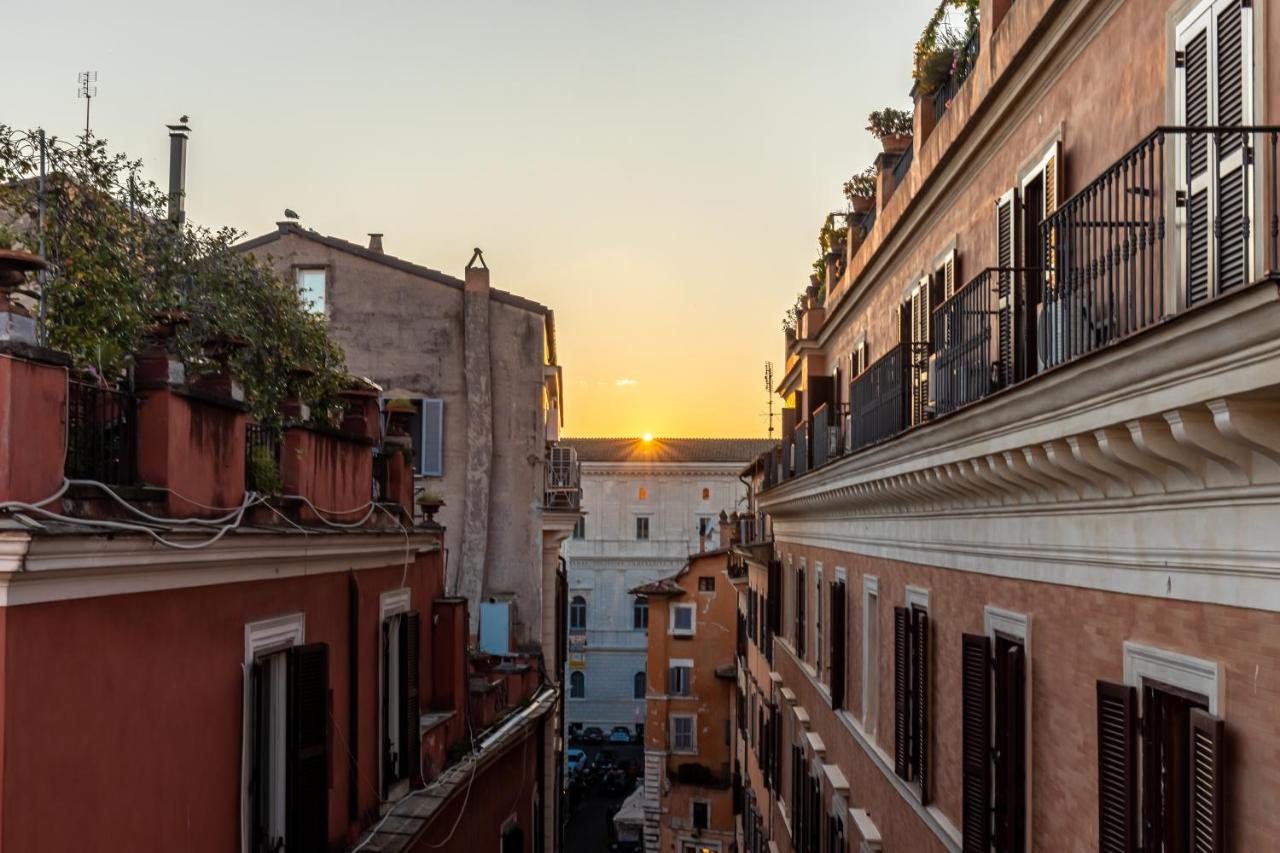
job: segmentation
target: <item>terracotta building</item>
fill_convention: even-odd
[[[734,662],[737,596],[728,578],[728,549],[719,548],[689,557],[687,564],[674,574],[633,589],[649,601],[649,622],[646,700],[644,806],[645,813],[644,850],[683,853],[732,853],[735,842],[732,735],[736,669]]]
[[[135,359],[134,383],[126,389],[81,376],[63,354],[36,345],[29,319],[5,297],[39,259],[5,251],[0,257],[0,502],[0,828],[0,851],[160,850],[328,853],[335,851],[461,850],[464,846],[523,853],[556,850],[559,749],[559,654],[469,654],[468,601],[445,590],[444,527],[413,517],[413,471],[402,454],[385,454],[376,475],[374,451],[385,443],[376,387],[354,381],[343,397],[346,410],[339,426],[297,419],[305,400],[281,401],[287,420],[278,436],[249,421],[232,377],[217,369],[196,377],[171,353],[171,327],[157,326]],[[546,641],[553,650],[563,622],[562,579],[553,570],[547,581]],[[258,494],[250,482],[272,464],[282,485],[277,495]],[[504,796],[469,797],[476,787]],[[69,789],[80,804],[68,810]]]
[[[743,846],[744,850],[1079,851],[1263,850],[1280,838],[1276,658],[1280,651],[1280,576],[1276,575],[1275,490],[1280,480],[1280,303],[1277,214],[1280,66],[1265,60],[1280,40],[1276,5],[1235,0],[981,0],[973,35],[937,94],[916,97],[914,138],[905,150],[885,146],[875,207],[854,215],[787,341],[783,446],[757,479],[773,543],[742,551],[750,579],[741,606],[746,624]]]

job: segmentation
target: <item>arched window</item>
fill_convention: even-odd
[[[638,501],[646,501],[648,497],[648,493],[646,487],[640,487],[638,493]]]
[[[570,674],[569,685],[569,698],[581,699],[585,697],[585,676],[583,672],[579,671],[574,671]]]
[[[634,688],[633,696],[637,699],[644,699],[646,691],[646,675],[644,671],[639,671],[634,676]]]
[[[569,612],[569,627],[571,631],[585,631],[586,627],[587,611],[587,604],[584,596],[574,596],[571,601]]]
[[[710,499],[710,489],[705,486],[702,490],[702,500],[706,501]]]

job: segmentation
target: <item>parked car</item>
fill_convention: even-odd
[[[580,773],[585,767],[587,763],[587,758],[586,754],[583,750],[575,748],[570,748],[566,753],[566,769],[571,776]]]
[[[568,727],[568,736],[571,742],[577,742],[581,740],[583,731],[583,723],[570,723]]]
[[[610,770],[605,774],[601,783],[601,790],[603,794],[615,796],[623,794],[627,792],[630,786],[625,771],[616,768]]]
[[[632,739],[630,730],[625,726],[614,726],[609,736],[609,741],[613,743],[622,743],[624,744],[631,743]]]
[[[589,766],[592,774],[600,775],[607,771],[614,769],[616,758],[614,751],[609,749],[603,749],[596,752]]]
[[[600,727],[593,726],[589,726],[582,729],[581,741],[589,743],[598,743],[605,741],[605,735],[603,731]]]

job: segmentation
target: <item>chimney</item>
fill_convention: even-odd
[[[382,238],[384,233],[369,233],[369,240],[368,249],[373,252],[382,253],[384,252]]]
[[[187,117],[183,116],[178,124],[168,125],[170,140],[170,163],[168,219],[174,226],[181,227],[185,221],[185,177],[187,153],[187,145],[190,128],[186,123]]]

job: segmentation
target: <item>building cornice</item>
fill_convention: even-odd
[[[678,463],[637,461],[633,462],[581,462],[582,476],[624,476],[628,477],[645,476],[731,476],[736,477],[750,460],[713,463],[709,462]]]

